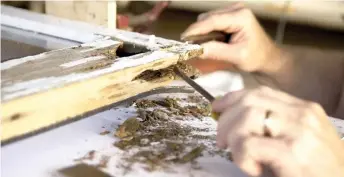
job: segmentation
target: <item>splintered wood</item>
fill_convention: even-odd
[[[174,65],[178,62],[199,56],[202,52],[202,48],[197,45],[191,45],[156,37],[154,41],[150,40],[150,36],[127,32],[118,30],[114,35],[106,35],[96,41],[65,49],[51,51],[37,55],[12,60],[2,63],[1,70],[2,77],[1,84],[2,103],[1,120],[2,131],[1,136],[2,143],[12,140],[57,124],[110,104],[121,101],[143,92],[169,84],[174,78],[167,75],[149,79],[143,79],[138,75],[148,70],[154,71]]]

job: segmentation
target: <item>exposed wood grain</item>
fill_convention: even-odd
[[[2,128],[1,140],[2,142],[51,125],[67,120],[84,113],[128,98],[137,94],[159,87],[164,86],[171,82],[174,78],[168,75],[161,78],[157,78],[147,81],[134,78],[146,70],[159,70],[175,64],[181,60],[186,60],[200,55],[202,51],[200,46],[195,45],[179,44],[151,50],[146,45],[144,52],[125,57],[117,56],[120,50],[133,50],[135,40],[128,35],[126,41],[116,40],[108,36],[101,40],[66,49],[52,51],[33,56],[26,57],[12,60],[2,63],[2,79],[1,83],[2,91],[2,110],[1,114],[2,120],[1,124]],[[147,41],[151,40],[149,36],[141,36]],[[154,39],[153,44],[160,39]]]
[[[81,22],[62,19],[52,16],[47,16],[9,7],[1,6],[1,25],[38,33],[49,36],[67,39],[85,44],[67,49],[57,50],[4,62],[1,67],[2,79],[1,85],[2,103],[1,121],[2,131],[1,138],[2,142],[17,138],[30,132],[34,132],[64,121],[70,120],[85,113],[125,99],[140,93],[168,84],[173,78],[167,77],[149,81],[139,80],[131,81],[142,72],[148,70],[158,70],[174,64],[181,60],[186,60],[198,56],[203,52],[199,45],[191,45],[150,35],[146,35],[118,30],[113,30]]]
[[[100,39],[105,36],[109,36],[115,39],[129,43],[134,44],[137,46],[144,46],[151,50],[155,50],[169,47],[179,45],[178,49],[188,50],[192,50],[192,48],[196,48],[192,45],[185,45],[182,43],[177,41],[156,37],[153,35],[149,36],[142,34],[138,33],[134,33],[127,31],[110,29],[102,27],[79,21],[74,21],[63,19],[53,16],[45,16],[41,14],[36,14],[27,12],[23,10],[5,6],[1,6],[1,19],[0,23],[7,26],[28,31],[32,31],[43,34],[56,37],[70,40],[85,43]]]

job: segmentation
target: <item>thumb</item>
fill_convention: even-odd
[[[230,44],[216,41],[209,41],[211,42],[204,43],[201,45],[203,48],[203,53],[200,57],[203,59],[207,59],[218,60],[229,62],[235,65],[237,65],[246,57],[248,53],[247,51],[242,44],[237,44],[239,43],[234,44]]]

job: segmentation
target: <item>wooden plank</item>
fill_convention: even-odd
[[[66,49],[52,51],[33,56],[12,60],[2,63],[1,73],[2,73],[1,89],[2,99],[1,124],[2,128],[1,141],[3,142],[63,121],[71,119],[84,113],[125,99],[140,93],[159,87],[166,85],[171,82],[174,78],[167,75],[163,77],[150,80],[135,79],[136,76],[147,70],[158,70],[175,64],[181,60],[186,60],[200,55],[202,51],[201,47],[197,45],[180,44],[175,41],[174,45],[162,48],[158,47],[153,50],[149,49],[149,45],[137,45],[136,39],[129,35],[122,37],[128,39],[123,41],[115,39],[109,36],[97,41]],[[152,36],[141,36],[144,41],[148,44],[163,43],[160,39],[152,39]],[[136,52],[137,48],[140,53],[125,57],[115,55],[123,51]],[[121,50],[116,50],[119,46]]]
[[[132,43],[136,45],[145,46],[151,50],[155,50],[161,48],[167,48],[170,46],[178,45],[182,45],[183,43],[176,41],[153,36],[148,36],[143,34],[126,31],[115,29],[110,29],[102,27],[79,21],[74,21],[60,18],[53,16],[47,16],[42,14],[32,13],[31,12],[2,5],[1,8],[1,19],[0,23],[7,26],[28,31],[32,31],[38,33],[46,35],[70,40],[78,42],[85,43],[100,39],[104,36],[110,36],[116,39]]]
[[[46,14],[52,15],[63,18],[74,20],[82,21],[93,24],[98,25],[104,26],[112,29],[116,29],[116,1],[112,0],[107,1],[46,1],[45,6],[46,10]]]

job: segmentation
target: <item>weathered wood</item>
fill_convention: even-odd
[[[46,10],[46,14],[52,15],[72,20],[82,21],[93,24],[100,25],[113,29],[116,29],[116,11],[117,9],[115,0],[110,0],[108,1],[46,1],[45,6]]]
[[[166,85],[171,82],[174,78],[167,75],[161,78],[153,78],[149,80],[135,79],[136,76],[147,70],[159,70],[175,64],[181,60],[186,60],[200,55],[202,51],[201,47],[197,45],[190,45],[177,42],[134,33],[129,33],[121,31],[116,31],[111,35],[107,36],[100,40],[71,48],[52,51],[33,56],[26,57],[12,60],[2,63],[1,74],[2,74],[1,89],[2,99],[1,124],[2,128],[1,141],[3,142],[60,122],[71,119],[92,110],[120,101],[140,93],[159,87]],[[124,57],[115,55],[123,55],[123,51],[127,55],[132,55]],[[119,38],[127,40],[116,40]],[[167,40],[169,45],[165,45]]]

